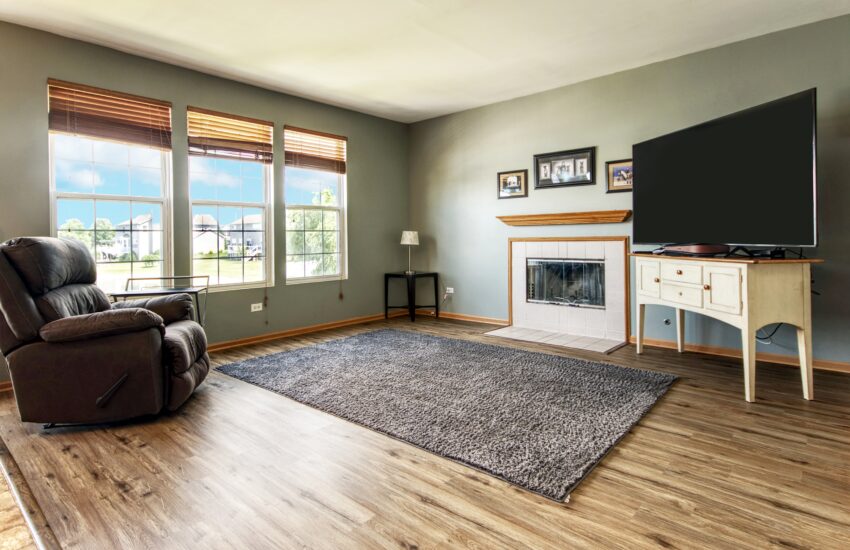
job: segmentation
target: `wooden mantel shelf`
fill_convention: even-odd
[[[507,225],[516,226],[566,225],[584,224],[620,223],[625,221],[632,215],[632,210],[607,210],[605,211],[573,212],[563,213],[521,215],[505,216],[497,216],[497,218]]]

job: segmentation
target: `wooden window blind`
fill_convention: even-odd
[[[259,161],[269,164],[273,162],[273,123],[255,119],[211,111],[194,107],[187,107],[189,155],[208,156]]]
[[[347,164],[346,158],[347,152],[347,137],[286,126],[284,130],[285,164],[289,166],[327,171],[342,174],[346,174]]]
[[[115,140],[167,150],[171,150],[171,103],[53,79],[48,79],[49,129],[53,131]]]

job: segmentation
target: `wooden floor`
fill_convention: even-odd
[[[18,505],[9,489],[4,476],[0,475],[0,550],[30,550],[36,548]]]
[[[631,345],[609,356],[483,336],[492,326],[425,319],[415,322],[395,320],[328,331],[214,354],[218,364],[387,326],[675,373],[682,378],[574,492],[569,504],[556,503],[469,468],[216,372],[179,412],[156,420],[108,428],[42,431],[39,426],[19,423],[10,396],[0,397],[0,432],[56,538],[64,547],[97,548],[610,548],[850,548],[850,375],[815,372],[816,402],[802,400],[797,369],[759,364],[757,403],[744,402],[741,370],[737,361],[654,349],[637,358]]]

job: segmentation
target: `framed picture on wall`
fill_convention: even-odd
[[[625,159],[621,160],[610,161],[606,162],[606,171],[607,193],[624,192],[632,191],[633,187],[633,164],[632,159]]]
[[[527,180],[528,170],[513,170],[515,171],[501,172],[497,173],[498,193],[498,199],[526,197],[528,196]]]
[[[535,189],[592,184],[595,183],[595,147],[594,147],[534,155],[535,169]]]

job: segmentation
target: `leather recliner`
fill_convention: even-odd
[[[182,294],[111,304],[103,291],[95,285],[97,265],[85,245],[75,240],[44,237],[23,237],[0,243],[0,348],[8,363],[21,421],[63,424],[111,422],[176,409],[185,402],[210,371],[206,337],[201,326],[193,320],[193,305],[190,296]]]

